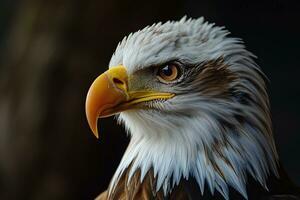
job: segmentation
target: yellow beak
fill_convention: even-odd
[[[138,108],[138,105],[144,102],[153,100],[158,99],[167,99],[171,98],[175,95],[171,93],[162,92],[148,91],[128,91],[128,77],[127,72],[124,66],[120,65],[120,66],[113,67],[97,77],[90,87],[86,99],[86,104],[85,104],[87,120],[90,127],[94,135],[98,138],[98,133],[97,124],[98,118],[107,117],[126,110],[131,109]]]

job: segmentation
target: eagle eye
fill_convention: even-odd
[[[166,64],[158,68],[157,75],[158,78],[161,82],[166,83],[174,81],[179,78],[180,74],[180,67],[178,65],[174,64]]]

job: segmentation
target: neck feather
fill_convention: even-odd
[[[130,129],[132,137],[129,145],[113,178],[110,187],[110,192],[113,191],[123,173],[130,167],[128,182],[135,173],[140,169],[140,181],[142,182],[149,170],[153,169],[154,176],[156,179],[156,191],[162,190],[166,196],[183,179],[195,178],[202,193],[204,192],[205,182],[213,195],[216,191],[222,194],[225,199],[229,199],[229,187],[232,187],[247,199],[246,185],[247,183],[247,174],[249,174],[267,190],[266,181],[271,172],[277,176],[277,155],[274,151],[273,142],[263,134],[259,130],[248,124],[244,124],[243,127],[225,130],[227,132],[217,133],[222,129],[213,128],[212,122],[204,117],[192,119],[188,120],[186,124],[180,128],[173,127],[172,129],[165,127],[154,128],[152,123],[143,123],[136,118],[138,114],[130,113],[122,114],[121,118],[125,123],[126,128]],[[135,124],[131,124],[132,118],[134,118]],[[146,137],[151,135],[156,137]]]

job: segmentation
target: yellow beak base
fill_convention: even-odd
[[[128,91],[128,76],[126,70],[124,66],[120,65],[120,66],[113,67],[97,77],[90,87],[87,94],[85,107],[87,120],[90,127],[93,133],[97,138],[99,137],[98,133],[97,124],[98,118],[111,116],[111,115],[130,109],[137,108],[137,105],[143,102],[149,101],[157,99],[168,99],[174,96],[174,94],[162,92],[144,91]]]

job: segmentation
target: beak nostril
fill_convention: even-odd
[[[113,78],[113,82],[117,85],[121,85],[125,84],[123,81],[117,78]]]

